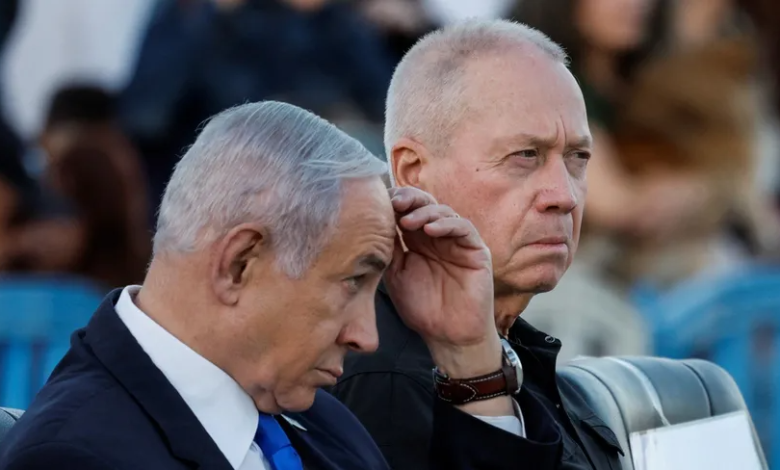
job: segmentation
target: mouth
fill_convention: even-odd
[[[343,375],[343,368],[326,369],[322,369],[318,368],[315,370],[320,373],[329,384],[335,385],[340,377]]]
[[[540,246],[547,246],[566,245],[568,241],[568,237],[558,236],[554,236],[552,237],[545,237],[537,240],[529,244],[530,247],[535,245]]]

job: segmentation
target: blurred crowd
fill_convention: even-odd
[[[381,130],[386,89],[396,63],[413,42],[436,27],[470,17],[511,18],[537,28],[565,47],[584,94],[596,147],[589,172],[589,186],[581,248],[572,267],[558,288],[533,300],[523,318],[563,339],[565,360],[578,354],[642,354],[650,352],[649,337],[632,299],[637,289],[659,293],[705,273],[728,271],[747,263],[774,263],[780,246],[780,144],[778,122],[780,99],[780,4],[767,0],[144,0],[148,8],[111,11],[113,21],[141,24],[127,61],[127,77],[116,85],[84,72],[76,80],[65,72],[48,83],[38,123],[23,122],[8,106],[0,125],[0,273],[63,273],[86,277],[107,289],[141,282],[150,253],[155,209],[175,163],[207,117],[232,105],[267,99],[283,100],[311,110],[338,124],[378,154],[383,153]],[[7,54],[36,23],[34,16],[48,13],[31,2],[5,0],[0,3],[0,40]],[[39,105],[14,102],[16,109]],[[15,65],[5,53],[4,67]],[[80,23],[69,25],[76,35]],[[89,15],[86,9],[69,15]]]

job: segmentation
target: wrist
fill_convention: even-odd
[[[462,379],[476,377],[494,372],[501,369],[503,362],[499,335],[490,335],[479,343],[464,345],[437,343],[429,343],[428,346],[435,364],[440,371],[453,379]]]

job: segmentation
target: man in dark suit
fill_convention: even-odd
[[[474,222],[491,251],[494,274],[494,316],[505,345],[523,366],[523,380],[517,398],[517,416],[495,417],[491,422],[505,429],[521,429],[516,459],[517,468],[552,469],[619,469],[621,448],[614,433],[594,413],[572,385],[556,377],[556,359],[561,342],[518,318],[534,294],[551,290],[566,271],[577,248],[586,188],[586,170],[592,145],[582,93],[568,68],[564,51],[540,32],[510,21],[470,21],[443,28],[421,39],[398,65],[388,93],[384,142],[396,187],[420,187]],[[434,408],[442,394],[433,392],[440,379],[430,373],[436,362],[425,345],[426,341],[404,320],[397,296],[380,288],[376,301],[380,346],[377,354],[347,357],[344,375],[332,392],[358,416],[395,470],[430,469],[428,455],[434,432]],[[538,441],[549,426],[560,430],[564,452],[552,457]]]
[[[509,395],[518,381],[517,370],[508,366],[493,319],[492,274],[489,253],[472,224],[421,191],[409,188],[387,191],[381,178],[387,167],[353,139],[320,118],[286,103],[262,102],[231,108],[212,119],[179,163],[163,197],[154,244],[155,253],[143,286],[129,286],[111,293],[85,328],[74,333],[71,348],[29,408],[1,445],[0,470],[65,468],[108,469],[373,470],[390,468],[365,430],[344,406],[318,388],[336,384],[347,351],[370,352],[378,348],[373,296],[382,277],[404,320],[421,335],[439,369],[442,390],[457,395],[459,382],[474,384],[474,400],[454,406],[443,401],[437,402],[432,452],[439,469],[513,469],[523,445],[515,430],[493,425],[494,417],[515,413]],[[554,461],[562,447],[556,427],[534,428],[538,446]]]

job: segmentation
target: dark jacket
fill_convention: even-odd
[[[74,333],[70,349],[22,418],[7,435],[0,447],[0,470],[30,470],[60,468],[87,470],[125,469],[130,470],[182,469],[231,470],[231,466],[179,394],[145,353],[112,308],[119,295],[119,289],[110,294],[85,328]],[[284,419],[279,420],[302,459],[307,470],[388,470],[388,466],[369,434],[346,408],[326,392],[318,391],[313,408],[301,413],[286,414],[307,429],[302,431],[292,427]],[[442,469],[457,469],[501,470],[514,467],[507,464],[517,455],[518,439],[448,405],[438,402],[435,412],[433,448],[452,455],[452,460],[441,459]],[[486,448],[500,464],[485,465]],[[542,432],[546,436],[556,433],[552,427]]]
[[[426,346],[419,336],[404,325],[386,293],[380,288],[376,300],[380,347],[376,354],[365,356],[352,355],[347,358],[344,375],[331,392],[355,413],[371,434],[392,467],[397,470],[430,469],[427,457],[432,436],[435,397],[433,391],[431,371],[434,365]],[[617,454],[623,452],[615,435],[602,420],[597,417],[574,388],[564,380],[556,377],[555,367],[560,341],[536,330],[520,318],[511,329],[509,339],[524,366],[524,384],[517,398],[524,416],[528,439],[516,439],[531,444],[545,438],[538,431],[552,426],[562,439],[562,451],[550,462],[549,455],[530,445],[517,452],[513,468],[553,469],[593,469],[600,470],[621,469]],[[486,445],[484,453],[492,452]]]

